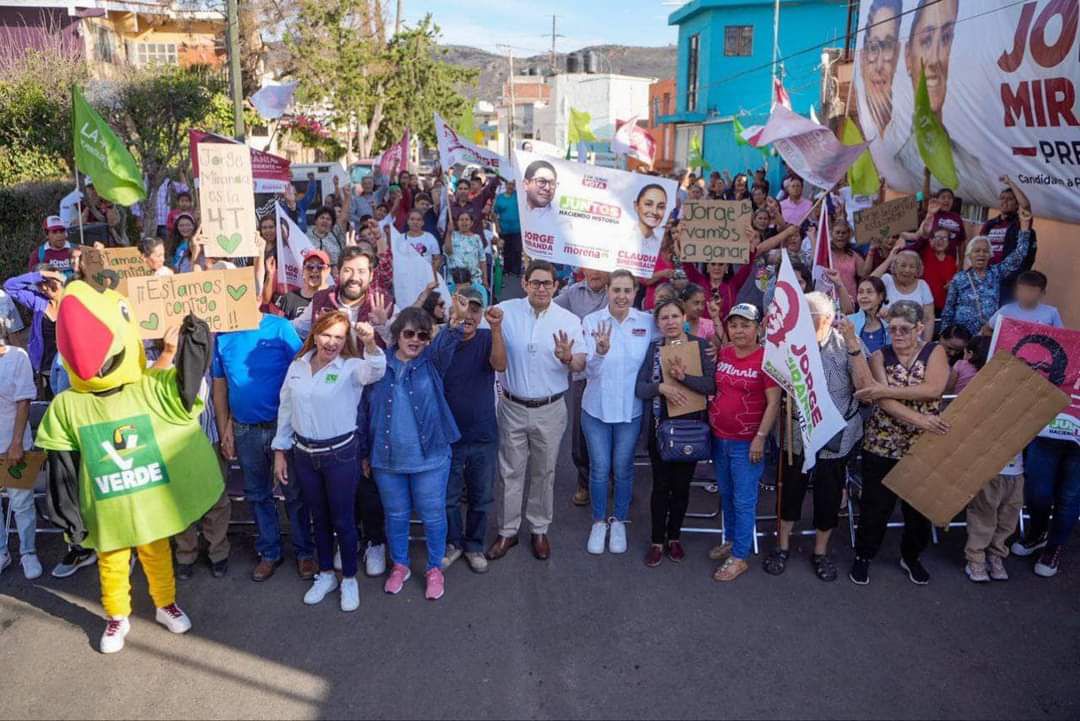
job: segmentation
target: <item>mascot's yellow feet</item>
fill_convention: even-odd
[[[100,651],[104,654],[110,654],[120,652],[124,647],[124,640],[130,629],[130,625],[127,617],[117,617],[107,619],[106,628],[100,640]]]
[[[157,608],[155,619],[158,623],[164,626],[171,632],[175,634],[181,634],[185,633],[191,629],[192,625],[188,616],[174,603],[162,608]]]

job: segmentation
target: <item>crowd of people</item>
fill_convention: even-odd
[[[641,544],[646,567],[686,559],[681,538],[697,463],[711,461],[726,540],[710,550],[716,581],[731,582],[750,569],[760,490],[772,463],[780,468],[780,531],[761,564],[769,575],[784,572],[807,492],[812,495],[813,573],[824,582],[839,577],[828,543],[850,489],[858,488],[860,511],[850,581],[866,585],[898,498],[882,481],[922,433],[948,434],[941,412],[946,396],[960,392],[987,359],[988,334],[1000,315],[1061,326],[1057,310],[1043,303],[1047,277],[1033,268],[1037,246],[1029,201],[1015,184],[1003,177],[999,213],[969,240],[954,194],[946,188],[928,198],[917,230],[862,244],[853,231],[849,193],[823,192],[813,199],[798,176],[787,177],[773,195],[764,172],[679,176],[679,201],[706,197],[752,201],[752,250],[748,264],[681,261],[678,210],[671,215],[654,272],[646,278],[556,265],[523,256],[514,180],[460,169],[428,178],[403,171],[394,179],[368,175],[357,186],[337,182],[316,209],[314,180],[300,199],[291,189],[277,200],[310,242],[297,287],[285,287],[277,272],[278,224],[272,207],[259,223],[259,255],[249,260],[259,286],[261,321],[256,329],[217,334],[203,389],[202,428],[224,468],[237,464],[257,532],[251,580],[265,583],[285,561],[277,498],[283,495],[297,574],[311,583],[302,601],[315,605],[337,589],[344,612],[359,608],[358,575],[385,576],[385,592],[401,594],[410,580],[409,527],[414,514],[424,525],[424,597],[436,601],[446,592],[446,570],[459,561],[481,574],[519,545],[523,523],[534,558],[550,558],[557,461],[567,426],[578,482],[571,502],[590,508],[591,526],[581,535],[587,554],[627,553],[636,454],[642,446],[651,464],[650,529]],[[966,574],[972,581],[1007,580],[1006,556],[1035,556],[1035,573],[1053,577],[1080,511],[1080,461],[1075,443],[1036,437],[967,508]],[[0,450],[15,464],[32,448],[30,402],[51,400],[69,385],[55,330],[66,284],[82,275],[71,216],[47,217],[44,242],[31,253],[26,273],[6,279],[0,301]],[[783,251],[791,258],[813,316],[829,393],[846,424],[805,474],[799,433],[781,433],[784,393],[762,369],[764,327]],[[151,273],[162,275],[246,264],[209,259],[192,195],[184,183],[169,182],[154,195],[160,223],[138,243]],[[229,573],[229,491],[174,542],[176,577],[184,582],[197,572],[201,532],[215,578]],[[930,580],[919,558],[930,542],[931,522],[904,501],[899,565],[914,584]],[[44,573],[35,550],[36,511],[32,491],[7,489],[26,578]],[[430,263],[431,281],[417,297],[395,297],[394,251],[402,242]],[[830,293],[816,290],[810,265],[820,202],[827,205],[831,240]],[[76,214],[115,227],[124,213],[98,197],[89,182]],[[122,649],[130,605],[112,601],[102,651]],[[61,579],[95,563],[99,554],[73,543],[51,573]],[[165,369],[175,364],[177,334],[146,346],[148,362]],[[672,452],[670,438],[695,430],[693,461]],[[13,562],[6,528],[0,528],[0,571]],[[171,600],[159,620],[173,630],[187,630],[173,613]],[[1013,539],[1025,498],[1031,515],[1025,534]],[[127,233],[110,232],[101,245],[126,245]]]

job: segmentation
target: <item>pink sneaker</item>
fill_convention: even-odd
[[[395,563],[392,568],[389,576],[384,586],[384,591],[389,594],[399,594],[403,588],[404,584],[411,576],[411,571],[407,566]]]
[[[425,599],[434,601],[439,599],[444,595],[445,587],[445,580],[442,570],[438,568],[433,568],[426,572],[426,584]]]

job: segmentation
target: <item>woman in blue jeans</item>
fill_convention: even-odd
[[[432,318],[419,307],[404,308],[391,325],[392,346],[387,351],[387,374],[364,393],[363,400],[368,420],[370,463],[386,515],[386,529],[393,567],[384,587],[387,593],[398,594],[411,575],[408,551],[409,522],[414,505],[423,523],[427,548],[426,599],[435,601],[443,596],[445,585],[441,564],[446,550],[447,523],[445,498],[451,461],[451,444],[459,440],[460,434],[445,397],[443,378],[462,339],[461,325],[467,311],[467,301],[456,294],[450,324],[432,341]]]
[[[757,307],[748,303],[739,303],[729,311],[724,322],[731,343],[719,350],[716,366],[716,393],[710,404],[709,413],[713,439],[713,461],[722,508],[724,528],[729,541],[712,550],[709,557],[722,562],[713,575],[715,581],[732,581],[748,569],[747,559],[752,547],[760,477],[764,469],[763,455],[766,438],[776,418],[781,396],[780,388],[762,369],[764,349],[759,341],[759,317]]]
[[[290,364],[281,390],[276,434],[271,445],[274,450],[274,474],[280,484],[297,481],[313,521],[320,570],[303,601],[309,605],[317,604],[339,585],[333,566],[333,540],[336,533],[342,557],[341,610],[349,612],[358,609],[359,593],[356,578],[358,564],[355,501],[359,476],[357,450],[359,442],[356,424],[356,410],[365,387],[383,377],[386,367],[386,357],[376,344],[373,327],[366,323],[351,324],[349,316],[341,311],[332,311],[319,316],[295,360]],[[293,452],[295,478],[289,477],[286,453],[291,448]],[[357,339],[363,346],[363,357],[357,348]]]
[[[1080,515],[1080,446],[1073,440],[1037,437],[1025,449],[1024,465],[1025,475],[1024,498],[1032,517],[1024,538],[1013,543],[1011,550],[1016,556],[1029,556],[1042,549],[1033,570],[1041,577],[1052,577],[1058,572],[1065,544],[1070,537]]]
[[[581,425],[588,449],[590,493],[593,523],[587,545],[588,553],[602,554],[609,530],[608,550],[612,553],[624,553],[627,549],[626,529],[634,479],[634,451],[640,431],[643,403],[635,394],[636,377],[655,334],[655,323],[649,313],[632,308],[637,286],[634,278],[627,270],[616,270],[610,275],[607,307],[585,316],[583,320],[587,356],[586,373],[587,384],[583,395]],[[609,476],[613,471],[615,482],[614,512],[610,520],[606,521]]]

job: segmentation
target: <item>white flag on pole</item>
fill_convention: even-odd
[[[310,252],[313,248],[306,234],[288,217],[280,203],[275,203],[277,238],[277,281],[288,290],[297,290],[303,285],[302,274],[302,269],[305,253]]]

